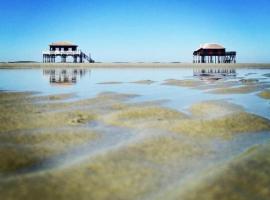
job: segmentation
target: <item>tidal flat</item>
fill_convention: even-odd
[[[218,74],[194,75],[192,69],[161,69],[95,69],[88,71],[82,71],[84,75],[76,75],[73,69],[68,69],[62,74],[62,69],[54,69],[52,73],[38,69],[10,70],[4,69],[0,70],[0,122],[0,199],[10,200],[25,199],[92,199],[98,200],[117,199],[254,199],[270,199],[270,163],[269,159],[270,139],[270,108],[268,95],[270,87],[270,79],[264,75],[270,73],[270,69],[237,69],[234,75]],[[72,78],[66,77],[70,73]],[[240,90],[234,88],[246,88]]]
[[[270,99],[270,90],[263,90],[265,91],[261,91],[259,94],[260,97],[266,99]]]

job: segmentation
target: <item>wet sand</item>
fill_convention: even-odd
[[[266,99],[270,99],[270,90],[265,90],[263,91],[262,91],[258,94],[261,98]]]
[[[93,199],[97,200],[118,199],[144,200],[169,199],[232,199],[269,199],[270,193],[269,158],[270,138],[269,95],[270,84],[266,74],[270,70],[239,70],[240,74],[230,77],[192,76],[192,69],[187,71],[191,72],[180,76],[185,70],[176,70],[180,77],[174,76],[175,72],[153,81],[152,73],[147,77],[134,77],[133,68],[130,72],[132,79],[124,79],[111,77],[113,71],[107,76],[107,70],[101,70],[104,76],[92,82],[86,82],[83,94],[92,92],[95,87],[101,87],[94,95],[80,97],[79,90],[70,90],[56,89],[55,93],[33,92],[20,92],[0,91],[0,197],[7,200],[34,199],[66,199]],[[157,91],[153,98],[145,98],[147,94],[139,93],[145,90],[149,92]],[[183,105],[184,95],[191,95],[191,99],[198,99]],[[248,104],[241,104],[241,101],[231,101],[235,97],[242,97]],[[250,106],[259,109],[260,105],[264,112],[249,110]],[[16,70],[3,70],[7,77]],[[176,95],[169,98],[167,91]],[[34,71],[43,72],[40,70],[25,70],[25,72]],[[170,106],[173,100],[178,106]],[[202,98],[205,93],[207,98]],[[162,74],[167,72],[160,70]]]
[[[0,63],[0,68],[67,68],[71,67],[88,68],[233,68],[231,69],[240,68],[255,68],[270,69],[270,64],[266,63],[265,64],[261,63],[247,63],[225,64],[204,64],[182,63],[76,63],[78,64],[70,63]]]
[[[261,199],[267,199],[269,195],[269,189],[265,187],[270,180],[266,170],[270,167],[269,162],[264,155],[268,155],[268,150],[249,154],[256,146],[260,149],[265,137],[269,139],[270,120],[248,112],[242,107],[226,101],[206,101],[194,104],[185,113],[163,106],[162,101],[144,102],[135,103],[130,101],[139,95],[108,92],[102,93],[93,98],[78,100],[70,102],[60,101],[72,98],[75,94],[40,96],[36,93],[0,92],[0,118],[1,122],[0,131],[0,194],[3,199],[94,199],[98,200],[113,199],[157,199],[165,195],[169,199],[198,199],[197,194],[204,193],[203,199],[221,194],[219,188],[226,188],[226,197],[238,195],[239,199],[251,191],[258,192],[252,185],[260,185],[262,189],[258,194]],[[232,189],[250,179],[249,184],[241,190],[240,195]],[[208,171],[216,171],[212,179]],[[237,168],[244,166],[245,171],[241,172]],[[209,175],[212,181],[205,185],[205,180],[209,180]],[[259,135],[257,140],[249,139]],[[269,144],[265,144],[265,148],[269,149]],[[241,142],[234,142],[239,137]],[[217,189],[211,189],[213,184]],[[228,177],[224,183],[224,176]],[[229,178],[226,174],[232,174]]]

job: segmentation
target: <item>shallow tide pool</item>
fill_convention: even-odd
[[[270,117],[268,110],[270,106],[269,101],[259,98],[256,94],[260,91],[256,91],[245,94],[241,93],[229,94],[213,94],[205,92],[205,90],[196,89],[189,87],[177,87],[170,85],[164,85],[165,81],[170,79],[183,80],[197,80],[203,77],[195,77],[193,72],[198,69],[153,69],[149,68],[145,69],[125,69],[121,68],[117,69],[77,69],[72,69],[1,69],[0,78],[0,90],[17,91],[31,91],[40,92],[45,95],[64,93],[76,93],[76,99],[93,97],[102,92],[112,92],[138,94],[141,97],[136,98],[135,101],[162,100],[168,100],[167,106],[182,110],[197,102],[216,99],[226,99],[240,105],[244,106],[248,111],[256,113],[268,118]],[[225,81],[247,79],[256,79],[262,82],[270,83],[269,69],[236,69],[234,76],[224,77]],[[55,74],[56,78],[61,77],[63,80],[66,75],[70,79],[75,76],[76,82],[68,84],[63,83],[57,84],[50,82],[50,78]],[[150,84],[146,82],[137,83],[135,82],[150,80],[154,82]],[[210,84],[206,78],[205,84]],[[74,71],[78,71],[76,75],[74,75]]]
[[[214,199],[218,196],[222,199],[245,199],[246,195],[251,193],[250,198],[270,199],[270,191],[267,185],[270,181],[269,160],[263,160],[269,151],[270,134],[270,69],[220,69],[216,68],[196,69],[156,68],[136,69],[110,68],[90,69],[86,68],[50,69],[0,69],[1,110],[0,153],[0,195],[6,199],[87,199],[196,199]],[[213,184],[218,185],[225,174],[231,174],[230,180],[224,179],[224,192],[219,188],[211,189]],[[236,170],[249,161],[255,165],[245,164],[246,168],[241,173]],[[259,190],[251,190],[253,186],[249,179],[255,180],[254,184],[260,185]],[[207,195],[200,196],[201,192]]]

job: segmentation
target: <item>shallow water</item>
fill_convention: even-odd
[[[76,83],[72,83],[67,85],[63,84],[54,84],[50,83],[50,74],[45,74],[43,69],[0,69],[0,90],[19,91],[33,91],[40,92],[45,95],[63,93],[74,93],[77,95],[76,99],[82,99],[92,97],[102,92],[109,92],[128,93],[142,95],[134,100],[138,101],[159,100],[169,100],[166,104],[167,106],[181,110],[183,110],[194,103],[207,100],[220,99],[229,99],[230,101],[243,106],[249,111],[270,118],[270,112],[268,112],[270,107],[269,102],[262,99],[257,96],[257,92],[246,94],[228,94],[224,95],[218,94],[211,94],[203,91],[185,87],[178,87],[167,85],[162,85],[165,80],[172,79],[182,80],[187,79],[196,80],[200,77],[194,77],[193,74],[195,69],[152,69],[146,68],[148,69],[84,69],[83,75],[77,75],[76,79]],[[261,82],[270,82],[270,78],[262,75],[270,73],[270,69],[236,69],[236,73],[235,76],[230,76],[226,78],[227,81],[234,80],[239,80],[243,78],[253,79],[257,79]],[[142,80],[151,80],[156,82],[150,84],[143,84],[131,83]],[[67,76],[72,77],[72,69],[67,69]],[[105,83],[107,82],[121,82],[118,84],[97,84],[100,83]],[[62,69],[54,69],[60,73],[64,70]],[[78,71],[83,69],[77,69]]]
[[[62,100],[57,100],[54,102],[73,102],[95,97],[104,92],[110,92],[124,94],[136,94],[137,96],[128,100],[127,103],[141,103],[150,102],[150,104],[156,103],[157,105],[174,109],[190,115],[189,108],[196,103],[207,101],[219,100],[223,100],[243,107],[246,112],[255,114],[266,119],[270,119],[270,101],[257,96],[259,92],[265,89],[269,89],[270,77],[264,75],[270,73],[270,69],[235,69],[232,74],[221,74],[194,76],[198,69],[182,69],[170,68],[166,69],[162,68],[133,69],[74,69],[70,68],[68,69],[0,69],[0,91],[38,92],[36,96],[70,93],[76,94],[74,97]],[[185,164],[179,163],[175,163],[168,167],[168,162],[164,165],[150,166],[166,173],[159,184],[161,189],[157,193],[154,189],[140,199],[156,199],[156,197],[175,187],[179,187],[187,181],[194,178],[198,174],[210,167],[216,166],[230,161],[248,149],[256,145],[264,144],[270,141],[270,135],[268,130],[256,133],[248,133],[232,135],[230,139],[218,138],[200,138],[192,137],[181,134],[173,137],[191,144],[197,146],[207,149],[212,153],[189,159],[185,158]],[[41,163],[19,170],[18,173],[25,174],[57,170],[71,167],[79,163],[83,163],[87,159],[115,151],[122,148],[126,151],[131,145],[159,135],[167,137],[167,132],[163,130],[153,129],[146,127],[142,129],[135,130],[130,127],[119,127],[98,122],[93,121],[85,125],[89,129],[99,132],[100,138],[75,147],[58,155],[46,159]],[[251,92],[225,93],[215,93],[210,91],[232,82],[234,87],[246,85],[250,86],[259,85],[258,89],[252,90]],[[188,85],[181,85],[185,80],[192,81],[200,81],[199,85],[192,86]],[[178,80],[179,85],[174,85],[168,82],[173,79]],[[0,141],[0,146],[6,144]],[[244,82],[243,80],[250,80],[250,82]],[[5,173],[1,175],[5,178]]]

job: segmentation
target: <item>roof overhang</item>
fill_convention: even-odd
[[[65,41],[61,41],[59,42],[54,42],[49,45],[50,46],[66,46],[73,47],[77,47],[78,45],[73,44],[70,42]]]

